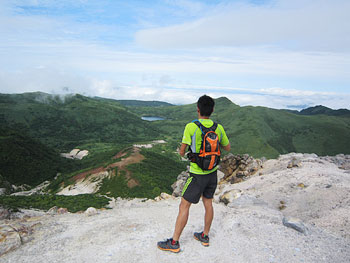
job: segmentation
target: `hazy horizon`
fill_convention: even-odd
[[[82,95],[88,97],[93,98],[112,99],[118,101],[131,101],[154,102],[161,102],[168,103],[174,106],[178,106],[197,103],[197,100],[192,102],[179,104],[180,103],[171,103],[170,101],[164,100],[156,100],[158,99],[152,100],[134,99],[130,99],[126,98],[124,99],[110,98],[98,96],[91,96],[78,93],[65,93],[67,94],[50,93],[39,91],[29,91],[31,92],[15,93],[0,93],[0,94],[11,95],[11,94],[15,95],[31,93],[44,93],[51,96],[58,96],[62,99],[64,100],[66,96]],[[322,106],[327,107],[327,106],[319,104],[317,105],[310,106],[306,105],[301,105],[293,106],[295,105],[290,105],[289,104],[287,108],[280,108],[266,107],[268,108],[286,110],[292,110],[292,108],[295,110],[300,111],[311,107]],[[214,99],[218,99],[223,97],[228,99],[233,103],[241,107],[251,106],[256,107],[265,107],[267,106],[257,105],[245,105],[243,106],[236,103],[235,103],[227,97],[226,96],[222,96],[220,97],[213,97]],[[331,108],[329,109],[336,110],[345,109],[347,108]]]

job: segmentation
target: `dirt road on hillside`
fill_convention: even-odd
[[[129,188],[132,188],[138,185],[139,185],[138,181],[132,178],[132,174],[126,167],[131,164],[138,163],[145,159],[145,157],[144,156],[140,154],[140,148],[134,147],[133,148],[133,153],[128,157],[118,162],[112,164],[107,167],[112,168],[118,167],[118,172],[117,176],[121,176],[121,171],[126,171],[125,176],[128,181],[127,185],[128,185]],[[117,157],[119,154],[118,152]]]
[[[139,163],[146,158],[140,153],[140,148],[136,147],[125,149],[115,155],[112,159],[116,159],[123,158],[105,167],[101,166],[78,174],[72,178],[74,181],[74,185],[67,186],[58,193],[67,195],[71,194],[88,193],[94,193],[98,190],[99,186],[98,182],[107,176],[125,176],[127,181],[127,185],[130,189],[140,184],[136,179],[132,178],[132,172],[127,169],[127,166],[135,163]],[[117,168],[117,174],[110,171],[114,168]]]

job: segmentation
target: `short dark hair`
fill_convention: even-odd
[[[212,113],[214,109],[215,102],[214,101],[210,96],[204,95],[198,99],[197,106],[200,112],[201,117],[202,116],[209,117]]]

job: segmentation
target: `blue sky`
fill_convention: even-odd
[[[0,5],[0,93],[16,93],[39,91],[58,94],[73,93],[119,99],[161,100],[178,104],[195,102],[200,95],[205,93],[215,97],[225,96],[240,106],[249,105],[297,109],[321,104],[333,108],[350,108],[350,18],[350,0],[324,0],[210,1],[172,0],[154,1],[60,0],[1,0]]]

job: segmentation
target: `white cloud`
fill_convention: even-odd
[[[8,7],[0,4],[0,34],[2,38],[0,42],[0,92],[7,93],[33,91],[39,90],[51,93],[76,93],[121,99],[163,100],[174,103],[191,103],[197,100],[198,94],[207,93],[215,97],[226,96],[239,105],[259,105],[277,108],[284,108],[288,105],[306,105],[323,104],[334,108],[345,107],[349,108],[349,90],[337,94],[335,90],[347,89],[350,79],[350,52],[332,52],[347,50],[349,42],[349,25],[343,15],[348,13],[350,4],[343,1],[277,1],[276,5],[253,5],[241,4],[209,6],[196,1],[168,1],[170,5],[179,7],[176,22],[180,17],[194,19],[195,21],[169,27],[161,27],[140,31],[137,35],[138,42],[153,47],[187,47],[183,49],[149,50],[135,47],[132,43],[113,45],[100,38],[101,32],[118,32],[117,28],[103,23],[80,22],[68,15],[56,16],[9,12]],[[23,4],[54,7],[61,4],[55,1],[24,1],[15,2]],[[313,50],[324,50],[316,52],[305,51],[309,46]],[[72,5],[81,3],[70,0],[66,0]],[[154,25],[155,20],[145,20]],[[166,16],[164,24],[170,24]]]
[[[168,76],[153,76],[146,78],[150,85],[143,85],[144,81],[128,85],[120,85],[120,82],[101,78],[80,76],[62,71],[39,67],[37,69],[7,74],[0,73],[0,92],[5,93],[18,93],[34,91],[41,91],[56,94],[78,93],[90,96],[97,96],[109,98],[120,99],[154,100],[165,101],[176,104],[181,104],[194,103],[200,95],[207,94],[216,98],[226,96],[235,103],[241,106],[263,106],[273,108],[290,108],[290,105],[303,105],[312,106],[321,104],[335,109],[342,108],[349,108],[350,94],[318,91],[275,88],[263,88],[259,89],[247,88],[237,88],[218,86],[210,86],[177,84],[175,79],[168,80]],[[170,83],[163,83],[165,78]]]
[[[347,20],[350,9],[350,1],[327,1],[323,0],[313,1],[288,1],[278,0],[275,5],[251,5],[239,3],[225,6],[220,12],[216,11],[213,15],[181,24],[170,26],[140,30],[135,36],[136,42],[144,46],[155,48],[190,48],[224,46],[244,46],[269,45],[287,47],[302,50],[349,50],[350,44],[350,25]]]
[[[55,68],[49,68],[41,66],[33,69],[27,69],[11,72],[4,72],[0,71],[0,93],[19,93],[35,91],[41,91],[45,92],[58,94],[63,93],[77,93],[86,94],[86,88],[90,82],[87,78],[59,69]]]

